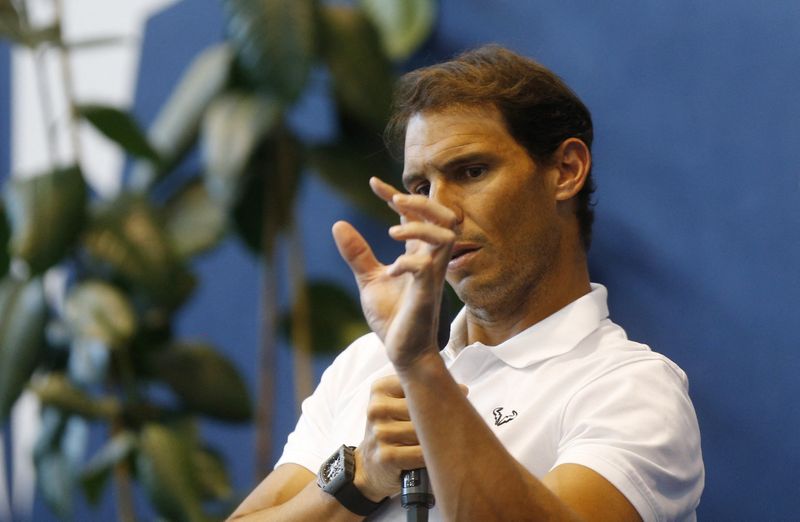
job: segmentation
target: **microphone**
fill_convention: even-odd
[[[428,522],[428,510],[435,505],[435,500],[431,488],[429,477],[425,468],[419,468],[412,470],[404,470],[401,475],[402,484],[401,489],[401,504],[407,511],[407,522]]]

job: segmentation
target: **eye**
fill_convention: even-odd
[[[428,196],[430,192],[430,184],[426,182],[420,183],[413,187],[412,192],[418,195]]]
[[[466,177],[471,179],[475,179],[480,177],[484,175],[488,170],[486,166],[482,165],[474,165],[465,167],[463,172]]]

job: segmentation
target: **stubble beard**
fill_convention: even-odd
[[[547,279],[554,272],[562,236],[553,229],[543,240],[532,246],[529,254],[505,263],[506,268],[482,282],[480,273],[468,276],[452,286],[459,298],[475,317],[480,317],[488,321],[498,320],[516,315],[531,303],[543,298],[548,291]],[[520,269],[513,269],[514,265]]]

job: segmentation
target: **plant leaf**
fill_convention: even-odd
[[[57,24],[34,28],[30,28],[25,24],[11,1],[7,0],[0,0],[0,38],[7,38],[13,42],[33,48],[42,43],[48,43],[60,44],[61,39],[60,26]]]
[[[165,205],[165,218],[167,230],[178,256],[184,259],[209,249],[216,245],[225,234],[227,217],[225,211],[216,201],[212,200],[202,179],[196,179],[186,185]]]
[[[388,182],[395,182],[397,175],[397,166],[382,147],[376,145],[371,149],[358,140],[350,139],[344,139],[332,144],[314,147],[310,151],[310,161],[315,173],[332,186],[362,210],[387,223],[396,222],[398,217],[385,203],[374,195],[368,183],[370,177],[376,176]]]
[[[82,419],[77,417],[68,417],[45,407],[43,418],[44,429],[37,441],[34,461],[37,468],[39,487],[47,504],[63,519],[71,519],[73,504],[73,492],[76,481],[76,473],[83,458],[88,444],[89,432],[88,424]]]
[[[118,347],[125,344],[134,335],[137,326],[135,313],[132,305],[124,294],[118,289],[102,280],[89,280],[81,283],[70,290],[65,303],[65,321],[75,337],[86,339],[97,339],[111,347]]]
[[[158,303],[173,307],[182,303],[191,292],[194,285],[193,277],[175,253],[163,224],[153,207],[144,197],[125,195],[99,209],[96,213],[84,237],[84,245],[93,257],[111,266],[130,283],[141,289]]]
[[[434,0],[359,0],[359,4],[380,31],[383,48],[392,59],[399,60],[407,58],[418,48],[431,32],[435,18],[435,7]]]
[[[203,448],[197,447],[194,452],[194,463],[199,483],[201,495],[204,500],[222,500],[229,499],[233,496],[233,491],[223,456],[218,452],[210,448]]]
[[[58,46],[62,45],[60,24],[55,23],[50,25],[28,29],[23,32],[21,43],[29,47],[34,48],[42,44],[47,43],[53,44]]]
[[[294,137],[284,130],[272,138],[260,144],[248,165],[242,181],[241,194],[233,209],[234,223],[237,231],[248,247],[255,253],[264,251],[269,255],[272,251],[277,233],[288,225],[293,217],[294,202],[301,174],[303,155],[300,145]]]
[[[125,44],[133,44],[137,42],[134,38],[126,36],[101,36],[95,37],[61,42],[63,47],[75,51],[73,50],[91,49],[99,47],[104,47],[117,46]]]
[[[195,474],[191,459],[191,449],[195,443],[188,435],[159,424],[148,424],[142,429],[139,440],[139,451],[137,457],[137,470],[142,483],[149,497],[161,515],[171,520],[187,521],[203,520],[199,493]]]
[[[5,276],[8,271],[10,263],[10,259],[8,245],[11,235],[11,230],[2,201],[0,201],[0,278]]]
[[[60,450],[53,450],[45,453],[36,460],[36,467],[39,487],[48,506],[63,520],[69,519],[73,509],[72,494],[73,476],[66,456]]]
[[[314,23],[315,13],[315,0],[226,0],[229,34],[238,58],[246,76],[265,93],[290,103],[297,99],[305,85],[312,62],[315,45]]]
[[[41,423],[34,447],[33,454],[34,460],[48,452],[58,448],[65,429],[67,424],[68,417],[64,412],[56,408],[44,407],[41,413]]]
[[[117,143],[130,154],[147,159],[156,164],[161,162],[158,152],[153,148],[135,120],[130,114],[114,107],[92,104],[86,104],[77,106],[77,112],[108,138]]]
[[[135,164],[131,174],[131,186],[140,189],[146,189],[177,164],[191,148],[196,140],[204,113],[211,102],[228,84],[233,61],[233,51],[226,42],[208,48],[198,55],[185,72],[148,131],[148,140],[158,152],[162,159],[160,166],[147,161],[140,161]]]
[[[88,386],[101,384],[107,376],[110,357],[110,350],[109,345],[102,341],[95,339],[75,338],[68,342],[69,347],[68,374],[71,380],[81,386]],[[52,331],[48,329],[48,334]]]
[[[206,167],[206,185],[212,198],[226,208],[231,206],[240,193],[241,188],[241,179],[257,147],[278,122],[280,114],[280,108],[276,102],[256,95],[239,92],[232,92],[223,95],[213,101],[203,119],[202,132],[202,146]]]
[[[201,344],[177,344],[161,352],[156,355],[155,366],[156,375],[169,386],[190,410],[230,422],[242,422],[250,420],[253,412],[247,388],[235,367],[219,353],[209,346]]]
[[[44,344],[44,331],[46,319],[46,306],[43,288],[40,278],[23,283],[7,277],[0,282],[0,427],[4,424],[12,406],[22,391],[34,370],[40,358]]]
[[[17,43],[23,43],[23,30],[20,18],[13,4],[10,0],[0,0],[0,37],[7,38]]]
[[[56,170],[33,178],[13,180],[4,194],[6,207],[11,224],[11,237],[10,248],[12,255],[22,259],[33,274],[42,273],[56,263],[66,254],[77,238],[83,225],[86,211],[87,189],[82,175],[76,167]]]
[[[96,418],[110,418],[120,413],[121,407],[117,399],[110,397],[95,399],[73,385],[65,375],[60,373],[51,373],[34,380],[31,387],[44,405],[51,406],[72,414],[91,419]]]
[[[101,497],[103,489],[114,466],[118,463],[128,458],[136,449],[137,438],[131,431],[123,431],[111,438],[88,462],[80,474],[80,481],[83,489],[91,504],[97,505]]]
[[[309,303],[311,311],[311,334],[314,352],[328,354],[337,353],[361,336],[370,332],[369,328],[364,319],[359,303],[340,287],[330,282],[316,281],[309,284]],[[283,332],[287,337],[291,327],[291,315],[287,314],[282,318]]]
[[[332,73],[334,88],[337,98],[344,109],[350,112],[363,123],[378,132],[383,129],[389,116],[393,82],[393,76],[390,62],[381,50],[379,36],[374,27],[362,11],[347,6],[323,6],[321,19],[322,31],[322,41],[321,52]]]

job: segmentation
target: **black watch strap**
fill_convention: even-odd
[[[353,513],[362,516],[366,516],[377,510],[383,503],[386,499],[379,502],[374,502],[364,496],[358,488],[351,482],[342,486],[333,496],[346,508]]]

